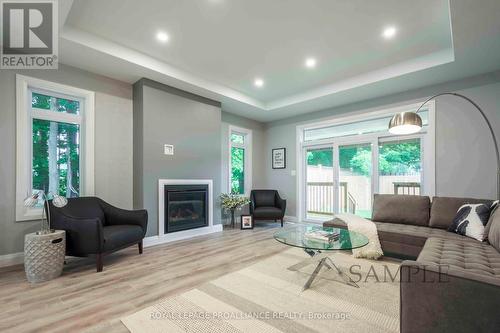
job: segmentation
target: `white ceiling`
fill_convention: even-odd
[[[221,101],[224,110],[262,121],[273,120],[468,76],[500,68],[500,0],[454,0],[450,8],[447,0],[308,0],[104,0],[65,1],[69,13],[60,34],[60,58],[62,62],[132,83],[143,76]],[[396,36],[389,41],[381,37],[382,31],[389,24],[398,28]],[[154,38],[158,30],[166,31],[171,38],[165,45]],[[311,56],[317,59],[317,67],[313,70],[305,68],[304,60]],[[257,77],[265,80],[263,88],[255,88],[252,81]]]

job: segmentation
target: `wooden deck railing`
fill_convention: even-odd
[[[420,195],[420,183],[412,182],[395,182],[393,183],[394,187],[394,194],[413,195]]]
[[[307,212],[309,213],[325,215],[334,215],[333,203],[334,199],[333,200],[334,182],[307,182]],[[346,182],[340,182],[340,206],[342,211],[345,212],[355,213],[357,204],[355,198],[348,191],[347,187],[348,183]]]

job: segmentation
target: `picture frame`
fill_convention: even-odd
[[[252,215],[242,215],[241,214],[240,219],[241,230],[253,229],[254,228],[254,224]]]
[[[286,148],[282,147],[284,148],[278,148],[272,149],[272,168],[275,169],[285,169],[286,167]]]

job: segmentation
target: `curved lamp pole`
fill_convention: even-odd
[[[450,92],[443,92],[435,95],[429,98],[414,112],[404,112],[394,115],[389,124],[389,130],[391,133],[402,134],[409,134],[418,132],[422,127],[422,121],[418,113],[427,102],[440,96],[447,95],[455,96],[463,99],[471,103],[482,116],[488,127],[493,141],[496,154],[497,170],[497,199],[500,199],[500,156],[498,144],[492,125],[484,112],[473,100],[461,94]]]

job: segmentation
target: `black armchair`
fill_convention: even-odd
[[[250,194],[250,198],[251,202],[249,207],[250,209],[250,213],[254,220],[275,220],[273,221],[281,220],[281,226],[283,226],[283,219],[285,214],[286,208],[286,200],[282,199],[281,198],[276,190],[252,190]]]
[[[137,244],[141,255],[143,250],[143,239],[146,233],[148,216],[146,210],[140,210],[130,211],[117,208],[96,197],[69,198],[66,207],[59,208],[54,206],[51,200],[47,202],[46,208],[50,209],[51,221],[51,228],[62,230],[66,230],[66,254],[71,256],[84,257],[95,254],[97,271],[101,272],[103,268],[103,256],[126,247]]]

